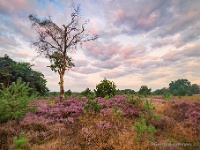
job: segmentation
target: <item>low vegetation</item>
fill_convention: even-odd
[[[118,149],[167,149],[167,146],[158,146],[158,144],[176,143],[183,144],[178,146],[173,146],[174,148],[185,149],[191,149],[195,147],[190,144],[196,145],[196,149],[200,138],[200,108],[199,100],[185,100],[171,99],[169,102],[160,97],[153,96],[145,98],[141,96],[139,97],[135,95],[129,96],[121,95],[117,95],[108,99],[98,97],[93,100],[86,97],[69,97],[60,102],[59,97],[40,99],[35,100],[31,105],[38,105],[39,107],[33,112],[28,113],[17,121],[15,120],[10,120],[6,123],[2,123],[0,126],[0,149],[10,149],[15,148],[35,150],[50,149],[54,150],[59,149],[97,149],[102,150],[107,149],[111,150]],[[190,146],[184,146],[185,143],[189,143]]]

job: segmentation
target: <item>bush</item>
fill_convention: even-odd
[[[151,121],[155,119],[158,120],[160,119],[160,115],[155,114],[155,107],[153,106],[153,102],[154,101],[150,100],[151,101],[147,100],[143,103],[142,107],[146,112],[146,114],[142,116],[142,118],[146,118],[146,120]]]
[[[115,83],[108,80],[106,78],[102,81],[96,86],[96,90],[94,90],[96,95],[96,97],[100,97],[105,98],[103,97],[108,96],[110,98],[114,96],[115,96],[116,92],[116,85],[114,84]]]
[[[165,92],[163,95],[163,98],[166,100],[170,100],[171,98],[171,94],[169,92]]]
[[[72,92],[69,88],[69,90],[65,92],[65,97],[71,96],[72,94]]]
[[[81,92],[81,95],[88,97],[86,98],[94,99],[95,97],[94,91],[93,93],[89,88],[86,88],[85,90]]]
[[[84,106],[84,109],[88,111],[92,110],[96,112],[99,112],[102,108],[104,106],[99,105],[99,104],[98,100],[94,101],[95,100],[88,100]]]
[[[13,138],[14,148],[15,149],[17,150],[18,148],[20,150],[24,144],[26,144],[28,141],[28,139],[24,138],[24,136],[25,132],[21,132],[19,136],[20,137],[15,137]]]
[[[0,98],[1,96],[0,103],[0,123],[5,122],[6,122],[11,119],[17,119],[23,116],[27,113],[36,109],[36,106],[32,106],[32,107],[29,106],[30,102],[32,102],[33,97],[29,96],[29,92],[31,89],[28,83],[22,82],[22,78],[18,78],[16,83],[14,82],[12,82],[10,86],[7,88],[5,88],[4,84],[1,84],[2,89],[0,89]]]
[[[141,86],[141,87],[138,93],[141,95],[145,96],[146,98],[146,96],[151,94],[151,87],[150,89],[145,85],[146,86]]]
[[[129,101],[131,104],[137,105],[141,105],[143,101],[143,98],[140,94],[138,97],[134,98],[135,97],[131,95],[127,95],[126,97]]]
[[[135,139],[135,141],[141,142],[147,140],[152,141],[154,140],[153,135],[153,134],[156,130],[154,126],[150,124],[151,125],[147,125],[146,121],[145,119],[141,119],[141,121],[135,122],[134,127],[135,132],[136,130],[136,135],[134,139]]]

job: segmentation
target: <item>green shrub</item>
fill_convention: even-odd
[[[95,97],[95,93],[93,92],[88,88],[85,89],[85,90],[81,92],[81,95],[88,97],[86,98],[94,99]]]
[[[135,121],[134,128],[135,132],[136,130],[136,136],[134,138],[135,141],[137,141],[141,142],[146,140],[153,141],[154,139],[152,135],[153,135],[153,134],[156,130],[154,126],[150,124],[151,125],[147,125],[146,121],[143,117],[140,121],[136,122]]]
[[[148,115],[151,116],[152,116],[153,113],[155,109],[153,106],[152,98],[149,102],[149,100],[146,100],[144,104],[143,103],[142,108],[146,110]]]
[[[173,96],[178,96],[179,95],[178,90],[175,89],[172,93]]]
[[[96,90],[94,90],[97,97],[101,97],[104,98],[105,96],[109,96],[110,99],[111,97],[115,96],[116,92],[116,85],[114,84],[115,83],[108,80],[105,78],[105,79],[100,82],[102,83],[100,83],[96,86]]]
[[[169,92],[165,92],[163,95],[163,98],[166,100],[170,100],[171,98],[171,94]]]
[[[111,110],[111,113],[114,115],[120,120],[123,113],[123,109],[122,111],[117,105],[114,105]]]
[[[28,142],[28,139],[24,138],[24,136],[25,132],[21,132],[19,136],[20,137],[15,137],[13,138],[14,148],[15,150],[19,150],[23,148],[21,147]]]
[[[194,94],[192,92],[188,92],[188,96],[192,96]]]
[[[18,78],[16,83],[14,82],[12,82],[10,86],[7,89],[2,83],[1,85],[2,89],[0,89],[0,98],[1,96],[0,103],[0,123],[5,122],[6,122],[11,119],[18,119],[23,116],[27,113],[36,109],[36,106],[29,107],[31,106],[28,105],[32,102],[33,98],[33,94],[32,96],[29,95],[29,91],[31,90],[28,83],[22,82],[22,78]]]
[[[147,113],[144,115],[142,116],[145,118],[149,121],[150,121],[154,119],[159,120],[161,116],[156,114],[155,113],[155,107],[153,107],[153,103],[152,98],[149,102],[149,100],[146,100],[144,104],[143,103],[142,108],[146,110]]]
[[[137,97],[135,99],[133,95],[127,95],[126,97],[129,101],[131,104],[140,105],[141,105],[141,104],[143,101],[143,96],[140,95]]]
[[[72,91],[70,89],[65,92],[65,97],[71,96],[72,95]]]
[[[95,100],[88,100],[85,106],[84,107],[85,110],[88,111],[92,111],[90,110],[97,112],[99,112],[102,108],[104,106],[99,105],[98,100],[94,101]]]

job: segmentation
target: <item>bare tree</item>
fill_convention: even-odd
[[[91,41],[97,39],[99,35],[93,34],[95,35],[91,35],[87,32],[86,27],[87,21],[83,22],[82,24],[80,20],[81,18],[79,14],[80,10],[80,6],[78,5],[79,6],[72,5],[71,19],[69,23],[60,27],[51,20],[51,18],[39,19],[36,15],[30,14],[29,18],[32,23],[33,30],[34,28],[38,34],[38,37],[36,41],[31,44],[36,47],[36,51],[41,54],[42,54],[47,58],[49,59],[51,63],[50,67],[52,71],[58,72],[60,79],[59,83],[60,87],[60,98],[61,102],[64,97],[64,81],[63,76],[64,78],[65,71],[75,66],[71,57],[68,56],[68,54],[69,50],[76,49],[78,45],[82,45],[83,42]]]

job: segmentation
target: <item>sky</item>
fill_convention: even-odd
[[[85,43],[75,51],[69,51],[68,55],[72,57],[76,67],[65,73],[64,81],[65,90],[69,89],[74,92],[79,92],[84,90],[88,87],[93,90],[99,82],[105,78],[115,83],[118,89],[131,89],[138,91],[142,85],[146,85],[153,90],[168,87],[170,82],[180,79],[188,79],[191,83],[200,85],[200,0],[105,0],[13,0],[0,0],[0,58],[7,54],[14,60],[20,62],[29,62],[34,65],[32,68],[43,73],[47,81],[48,88],[52,91],[59,91],[59,78],[58,74],[53,72],[47,67],[50,63],[49,60],[43,57],[37,57],[36,49],[30,46],[37,39],[37,34],[31,26],[31,22],[28,18],[28,14],[34,14],[42,18],[51,17],[52,21],[61,27],[69,23],[71,6],[72,2],[76,4],[80,4],[80,10],[81,20],[88,20],[87,29],[91,34],[99,34],[99,39]]]

